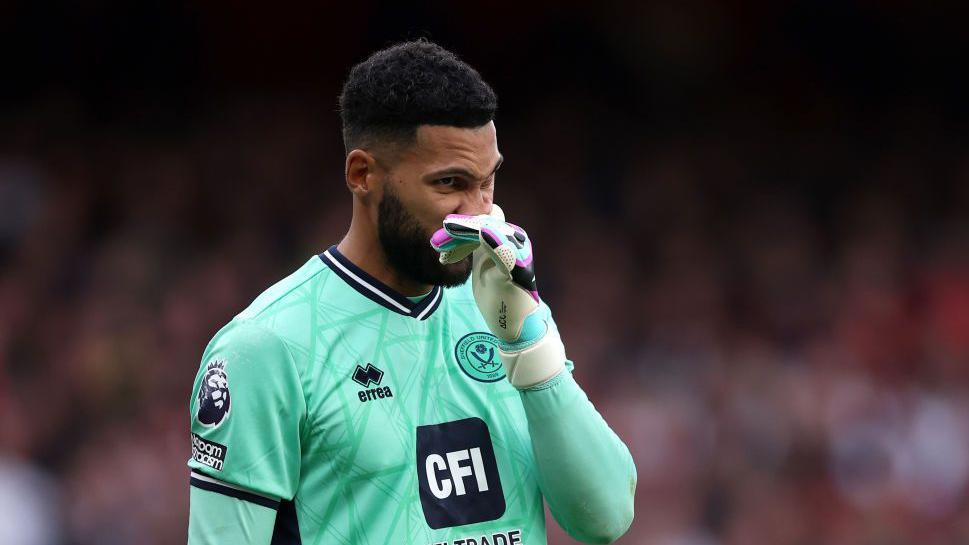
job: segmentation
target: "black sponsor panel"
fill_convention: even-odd
[[[193,459],[202,464],[210,467],[221,472],[227,451],[227,446],[212,441],[208,441],[196,434],[192,432],[192,455]]]
[[[462,420],[418,427],[416,445],[418,482],[421,502],[426,521],[433,530],[494,520],[500,518],[504,514],[506,507],[495,455],[487,424],[479,418],[469,418]]]

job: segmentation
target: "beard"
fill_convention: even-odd
[[[465,283],[472,272],[472,257],[468,256],[463,260],[456,263],[447,265],[440,263],[438,252],[431,247],[430,242],[433,232],[428,232],[421,224],[416,217],[405,208],[388,182],[378,209],[378,234],[381,245],[390,265],[401,275],[417,283],[454,287]]]

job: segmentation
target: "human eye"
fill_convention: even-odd
[[[440,178],[434,181],[434,185],[441,187],[450,188],[457,187],[459,184],[459,180],[454,176],[450,176],[446,177]]]

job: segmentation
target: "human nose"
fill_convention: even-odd
[[[473,215],[490,214],[492,206],[492,195],[491,191],[480,187],[473,187],[463,192],[461,201],[457,209],[452,213],[475,216]]]

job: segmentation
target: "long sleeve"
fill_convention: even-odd
[[[568,369],[549,381],[521,392],[538,473],[539,485],[555,519],[564,530],[574,538],[587,543],[609,543],[619,538],[631,525],[634,510],[633,501],[636,482],[635,466],[627,447],[608,425],[576,382]]]
[[[219,332],[207,347],[196,379],[190,404],[192,455],[188,462],[191,472],[189,482],[191,491],[189,537],[189,545],[204,545],[220,543],[247,545],[269,545],[282,504],[290,505],[295,494],[300,471],[300,452],[301,431],[306,412],[300,380],[288,349],[274,333],[262,326],[234,320]],[[283,527],[294,518],[282,517]]]
[[[276,509],[191,486],[188,537],[188,545],[209,545],[226,544],[249,545],[269,545],[273,534],[277,512]]]

